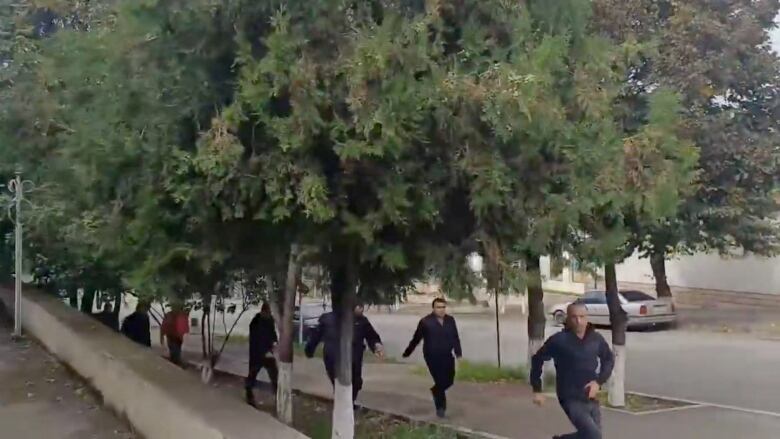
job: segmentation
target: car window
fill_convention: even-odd
[[[589,304],[602,304],[606,303],[606,297],[604,292],[596,291],[586,292],[582,299],[582,303]]]
[[[621,291],[621,295],[629,302],[648,301],[656,300],[652,296],[640,291]]]

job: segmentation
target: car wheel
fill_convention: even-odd
[[[556,324],[560,325],[564,325],[565,324],[566,316],[564,312],[559,310],[554,312],[553,317],[554,320]]]

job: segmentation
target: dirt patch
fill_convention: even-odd
[[[359,409],[356,413],[356,422],[355,437],[363,439],[471,439],[472,437],[447,429],[423,423],[410,422],[400,418],[365,409]],[[332,402],[305,395],[297,394],[294,399],[294,418],[293,427],[313,439],[329,439],[331,435],[331,426]],[[244,398],[243,379],[230,374],[216,372],[212,381],[213,386],[221,389],[235,398],[240,400]],[[254,390],[258,409],[275,416],[275,402],[269,386],[264,383],[259,383],[259,387]],[[200,374],[196,370],[190,369],[191,373]]]
[[[95,392],[79,377],[70,371],[54,357],[33,341],[25,338],[17,340],[11,338],[10,327],[0,323],[0,426],[0,437],[11,437],[18,439],[138,439],[128,424],[120,419],[110,410],[102,405],[100,396]],[[6,424],[10,419],[14,422]]]

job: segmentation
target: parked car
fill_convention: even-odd
[[[663,325],[672,326],[676,324],[677,318],[675,306],[670,299],[657,299],[641,291],[625,290],[618,293],[623,308],[628,315],[628,328],[646,327],[656,325]],[[573,302],[584,304],[588,312],[590,322],[595,325],[609,326],[610,323],[605,291],[589,291]],[[566,308],[571,302],[555,305],[550,311],[553,319],[557,324],[564,324],[566,317]]]
[[[301,313],[301,308],[296,305],[293,318],[293,322],[296,335],[298,332],[301,319],[301,314],[303,315],[303,337],[304,341],[308,339],[309,334],[312,329],[318,325],[319,318],[323,314],[331,311],[331,306],[323,303],[303,303],[303,312]]]

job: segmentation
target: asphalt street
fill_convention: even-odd
[[[632,332],[628,333],[627,390],[754,410],[780,413],[780,349],[780,342],[760,339],[746,334],[726,334],[679,330]],[[484,315],[464,315],[457,317],[465,358],[473,361],[496,362],[495,319]],[[383,338],[389,355],[399,357],[412,335],[420,316],[400,314],[371,314],[370,318]],[[501,326],[501,340],[502,358],[505,364],[524,364],[528,349],[524,316],[504,317]],[[547,328],[547,336],[561,329],[551,326]],[[411,361],[423,361],[418,351]],[[609,341],[609,330],[600,330]]]

